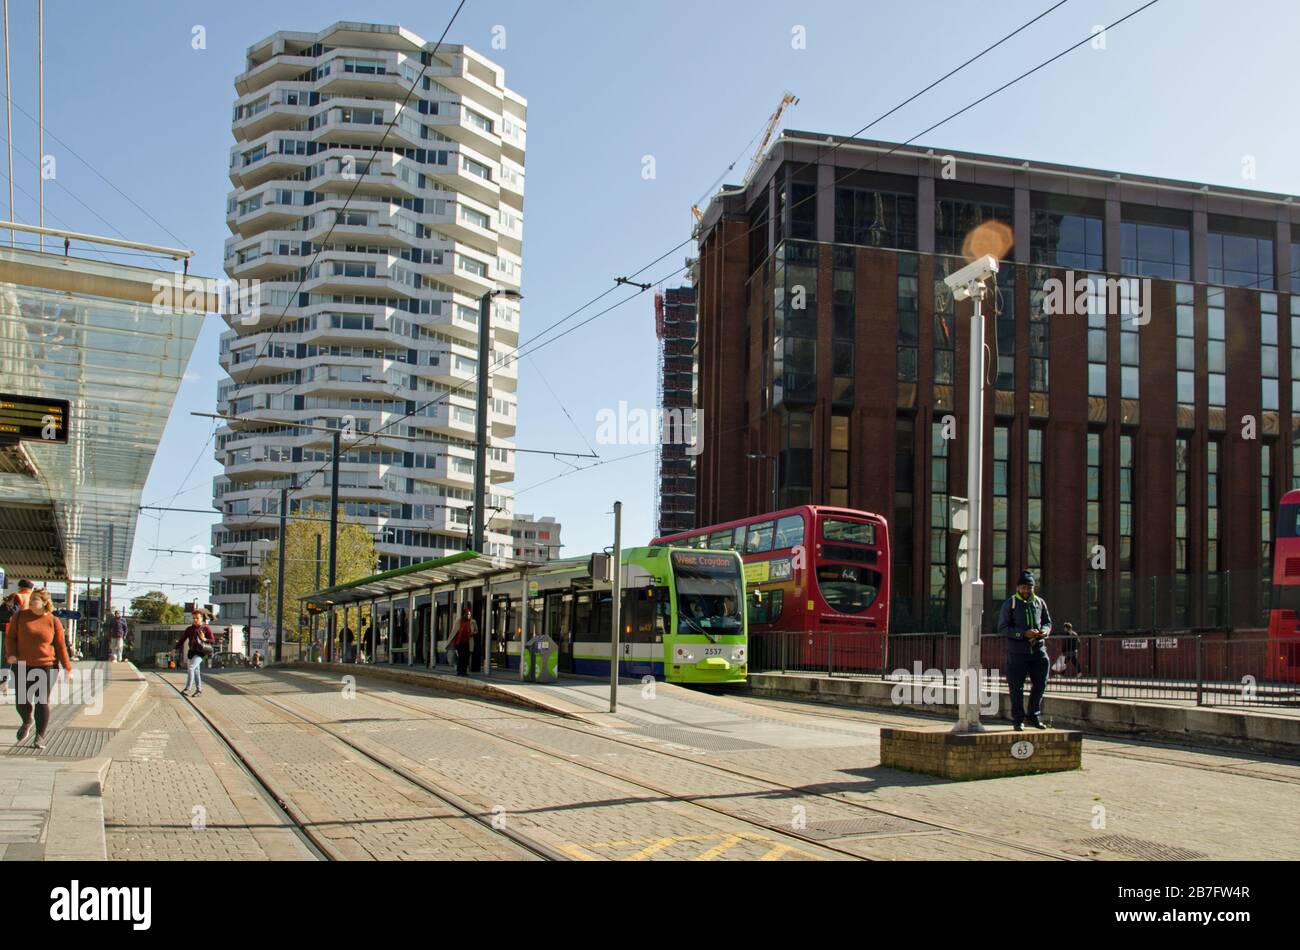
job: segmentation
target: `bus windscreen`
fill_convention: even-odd
[[[831,609],[841,613],[854,614],[863,612],[874,603],[879,593],[882,577],[880,573],[860,566],[841,564],[820,564],[817,569],[818,586],[823,598]]]

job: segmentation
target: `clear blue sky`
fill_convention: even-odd
[[[691,206],[761,128],[785,89],[802,97],[787,126],[849,134],[1049,5],[1051,0],[864,2],[850,0],[663,2],[469,2],[448,38],[495,58],[530,105],[525,215],[523,340],[689,236]],[[450,1],[284,4],[62,0],[46,4],[46,127],[149,213],[145,215],[47,135],[46,150],[58,157],[58,184],[47,188],[47,224],[194,248],[197,273],[220,275],[233,85],[247,45],[279,29],[314,31],[340,19],[400,24],[433,41],[456,6]],[[1165,0],[1107,35],[1105,51],[1084,47],[918,143],[1300,194],[1300,134],[1294,124],[1294,40],[1300,29],[1300,6],[1289,0]],[[596,439],[596,413],[625,399],[632,407],[651,407],[655,391],[652,299],[647,295],[548,347],[520,366],[519,446],[579,451]],[[598,549],[610,542],[612,501],[625,502],[625,540],[641,544],[652,533],[653,462],[643,455],[530,488],[570,469],[544,456],[520,456],[518,510],[559,517],[570,555]],[[1136,6],[1141,0],[1074,0],[982,61],[871,130],[874,137],[901,141]],[[217,467],[207,441],[211,423],[189,413],[214,410],[220,319],[208,318],[146,489],[144,502],[207,509]],[[156,555],[147,549],[206,546],[215,514],[140,518],[130,578],[205,586],[209,562],[197,571],[186,556]],[[14,101],[35,114],[35,2],[11,4]],[[36,126],[15,110],[16,181],[35,194]],[[15,217],[35,221],[35,201],[17,194]],[[606,459],[640,451],[644,446],[595,446]],[[657,179],[642,179],[642,155],[656,158]],[[190,47],[194,25],[206,27],[206,50]],[[1242,158],[1256,158],[1257,179],[1242,181]],[[492,29],[504,25],[507,48],[492,50]],[[657,278],[683,263],[679,253],[651,272]],[[807,49],[791,48],[795,26],[806,28]],[[740,180],[747,155],[727,180]],[[174,599],[193,593],[168,586]]]

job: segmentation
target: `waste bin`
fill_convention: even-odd
[[[528,640],[523,658],[524,680],[528,682],[553,683],[558,680],[558,651],[556,642],[544,634]]]

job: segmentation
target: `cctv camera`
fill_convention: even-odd
[[[958,301],[971,297],[971,285],[975,283],[981,283],[989,277],[997,274],[999,268],[997,259],[990,255],[985,255],[945,278],[945,284],[952,290],[954,299]]]

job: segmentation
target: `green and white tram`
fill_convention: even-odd
[[[746,593],[741,557],[735,552],[647,546],[623,550],[619,675],[636,678],[648,675],[671,682],[690,684],[744,683],[748,667]],[[551,563],[529,575],[529,638],[543,631],[558,645],[560,671],[583,675],[609,676],[612,638],[611,584],[593,580],[587,560],[573,559]],[[509,629],[517,629],[518,584],[513,591],[493,588],[499,600],[493,611]],[[519,654],[512,649],[508,664],[517,668]]]

